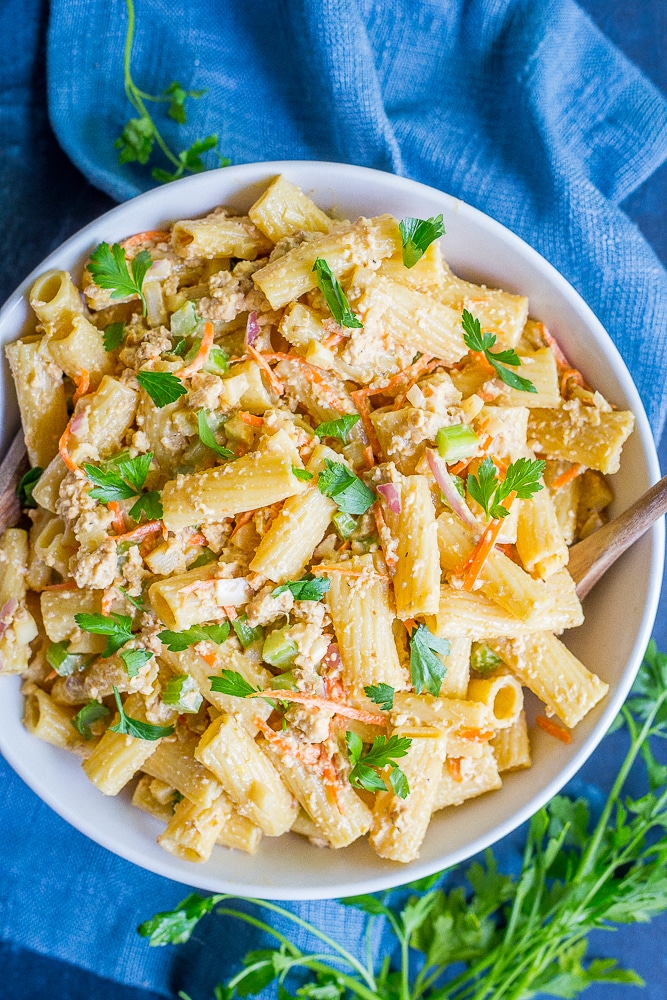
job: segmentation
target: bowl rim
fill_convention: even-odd
[[[482,223],[543,273],[547,282],[572,305],[586,326],[605,346],[605,362],[620,382],[636,421],[634,433],[639,440],[648,478],[655,483],[660,475],[657,451],[639,393],[618,348],[581,295],[546,258],[500,222],[471,205],[432,186],[372,168],[330,161],[280,160],[230,166],[183,178],[168,185],[176,206],[179,192],[215,184],[216,176],[225,175],[224,190],[238,190],[276,174],[307,170],[314,184],[335,185],[337,176],[369,182],[392,193],[414,193],[447,199],[474,221]],[[443,864],[424,861],[361,878],[337,882],[334,897],[330,886],[269,887],[258,879],[257,884],[227,885],[217,875],[207,874],[205,865],[191,867],[192,873],[174,867],[174,859],[165,851],[163,859],[118,843],[117,835],[97,826],[91,817],[59,800],[58,790],[35,772],[0,729],[0,751],[12,768],[49,807],[87,837],[127,861],[167,878],[203,889],[277,900],[309,900],[333,898],[388,889],[442,870]],[[598,746],[625,699],[640,666],[657,612],[664,561],[665,528],[662,520],[651,529],[651,556],[648,571],[648,595],[632,649],[619,683],[609,696],[593,729],[567,764],[522,807],[481,835],[446,855],[445,867],[457,865],[508,835],[548,802],[569,781]],[[139,203],[142,211],[150,212],[154,204],[164,200],[165,187],[154,188],[118,205],[90,221],[51,252],[18,286],[0,309],[0,332],[23,302],[35,278],[77,247],[77,260],[83,253],[78,244]]]

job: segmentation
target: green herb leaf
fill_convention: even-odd
[[[131,617],[113,613],[109,616],[96,613],[79,613],[74,615],[75,622],[83,630],[89,633],[107,636],[107,645],[101,656],[106,658],[112,655],[133,638]]]
[[[146,606],[142,601],[135,598],[130,595],[124,587],[119,586],[119,590],[130,604],[138,610],[143,612],[148,610]]]
[[[313,474],[304,469],[302,469],[292,466],[292,472],[295,477],[300,480],[304,481],[308,481],[314,478]]]
[[[140,385],[148,394],[156,405],[161,408],[174,402],[183,395],[187,394],[187,390],[180,380],[171,372],[162,372],[143,370],[137,373],[137,379]]]
[[[394,771],[399,769],[395,761],[406,755],[412,742],[410,738],[393,735],[388,740],[386,736],[376,737],[370,749],[362,757],[362,741],[356,733],[347,730],[345,739],[352,767],[349,777],[352,787],[363,788],[369,791],[387,791],[386,784],[378,771],[388,766]],[[403,776],[390,783],[396,794],[403,798],[410,794],[407,779]]]
[[[232,451],[218,443],[207,422],[205,409],[200,409],[197,414],[199,438],[205,446],[212,450],[223,459],[232,459],[235,457]]]
[[[162,520],[163,516],[163,508],[160,491],[150,491],[140,496],[132,507],[129,512],[130,517],[138,522],[141,518],[141,514],[144,513],[148,521]]]
[[[137,162],[143,165],[147,163],[151,155],[155,139],[155,130],[151,119],[147,114],[143,114],[139,117],[130,119],[125,126],[120,136],[113,144],[115,148],[120,150],[118,161],[121,165],[132,162]]]
[[[133,498],[137,495],[137,490],[124,481],[119,474],[112,471],[106,471],[85,462],[83,469],[89,481],[95,484],[95,488],[88,492],[91,497],[105,503]]]
[[[350,514],[364,514],[376,500],[376,493],[364,483],[344,464],[325,459],[325,468],[318,476],[318,488],[322,494],[333,499],[341,511]]]
[[[393,709],[394,697],[395,692],[393,687],[385,683],[381,683],[376,685],[371,685],[364,687],[364,692],[370,700],[379,705],[382,711],[390,711]]]
[[[332,437],[340,439],[343,443],[347,443],[349,439],[349,434],[353,427],[357,424],[360,419],[359,414],[347,414],[332,421],[321,423],[315,430],[315,434],[321,437]]]
[[[293,594],[295,600],[302,601],[318,601],[327,593],[330,588],[330,580],[324,577],[316,577],[309,575],[297,581],[289,581],[284,584],[277,587],[271,592],[271,597],[276,597],[288,590]]]
[[[463,339],[469,349],[475,352],[483,353],[502,381],[512,388],[522,391],[536,393],[537,391],[533,383],[506,368],[506,364],[516,367],[521,366],[521,360],[513,349],[496,352],[490,350],[496,342],[496,336],[489,333],[482,333],[480,323],[468,310],[464,309],[462,313],[462,325],[464,332]]]
[[[92,724],[110,714],[108,708],[103,704],[95,700],[91,700],[81,708],[71,721],[75,729],[87,740],[92,738],[93,734],[90,727]]]
[[[171,118],[180,124],[186,124],[185,100],[189,97],[195,99],[202,97],[207,92],[204,90],[187,91],[179,82],[175,81],[164,91],[162,96],[170,99],[169,107],[167,113]]]
[[[362,328],[362,324],[350,308],[348,300],[339,283],[326,261],[322,258],[316,258],[312,271],[317,273],[318,285],[336,322],[343,327],[352,328]]]
[[[219,645],[223,643],[228,637],[230,632],[230,625],[228,621],[218,625],[193,625],[189,629],[181,631],[162,630],[157,636],[167,647],[169,651],[180,652],[192,645],[204,641],[211,641]]]
[[[108,325],[104,328],[103,337],[103,344],[106,351],[110,352],[119,348],[123,341],[125,336],[125,329],[126,325],[124,321],[122,322],[116,322]]]
[[[150,946],[163,946],[169,944],[181,944],[188,941],[196,925],[203,916],[210,912],[225,896],[219,895],[203,897],[198,894],[192,894],[187,897],[173,910],[159,913],[139,926],[138,933],[143,937],[148,937]]]
[[[136,677],[142,667],[154,656],[148,649],[141,649],[127,650],[120,653],[120,657],[124,664],[127,671],[128,676],[132,678]]]
[[[124,250],[118,243],[111,246],[103,241],[91,254],[88,264],[88,269],[94,282],[100,287],[111,291],[111,298],[124,298],[137,294],[142,302],[142,313],[146,315],[146,303],[142,288],[145,275],[153,262],[147,250],[140,251],[131,262],[128,270],[126,255]]]
[[[119,472],[123,479],[133,487],[137,493],[143,488],[148,474],[153,457],[153,452],[149,452],[129,459],[123,459],[117,462]]]
[[[162,701],[167,705],[177,708],[180,713],[197,714],[203,702],[203,697],[194,678],[187,674],[170,677],[162,691]]]
[[[259,690],[248,683],[242,675],[236,671],[225,669],[220,676],[209,676],[212,691],[236,697],[245,698]]]
[[[423,255],[430,244],[445,234],[445,230],[442,213],[438,216],[424,220],[408,217],[399,223],[399,230],[401,235],[403,262],[406,268],[412,268]]]
[[[35,466],[28,471],[21,479],[17,487],[16,492],[20,503],[23,508],[36,508],[37,504],[33,497],[33,491],[44,470],[40,466]]]
[[[445,639],[434,636],[424,624],[419,624],[410,639],[410,658],[411,680],[417,694],[427,691],[435,697],[439,695],[441,687],[447,668],[435,653],[446,656],[450,653],[450,643]]]
[[[174,734],[174,725],[162,726],[153,724],[134,719],[126,715],[117,687],[113,686],[113,691],[119,715],[119,721],[108,729],[112,732],[128,735],[146,741],[155,741]]]
[[[546,463],[541,460],[520,459],[510,465],[502,482],[499,481],[495,465],[490,458],[486,458],[478,467],[478,478],[471,474],[467,477],[467,488],[469,493],[482,507],[487,515],[497,519],[508,517],[509,511],[502,503],[513,491],[520,499],[528,499],[543,488],[540,480],[543,475]]]

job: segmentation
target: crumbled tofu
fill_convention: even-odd
[[[282,616],[288,617],[291,610],[294,605],[294,597],[289,589],[275,597],[271,596],[274,586],[270,584],[259,591],[246,606],[247,622],[250,627],[269,624]]]
[[[92,551],[81,549],[70,559],[69,568],[77,587],[83,589],[104,590],[113,584],[117,570],[117,542],[108,536],[103,543]]]

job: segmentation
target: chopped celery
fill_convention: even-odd
[[[46,652],[46,659],[50,666],[61,676],[68,676],[83,669],[87,665],[88,657],[78,654],[73,654],[69,653],[69,641],[60,641],[62,642],[51,643]]]
[[[200,322],[200,318],[192,301],[187,301],[184,305],[172,314],[170,321],[170,331],[173,338],[183,338],[192,335],[197,329]]]
[[[195,681],[190,675],[178,675],[170,678],[164,688],[162,698],[164,704],[175,707],[182,713],[195,714],[202,704],[203,698]]]
[[[437,443],[440,456],[448,462],[455,462],[473,455],[480,443],[478,437],[469,425],[461,423],[440,428],[437,433]]]
[[[471,654],[471,667],[479,673],[486,674],[491,673],[503,664],[503,660],[496,654],[492,651],[488,645],[480,643],[474,645]]]
[[[216,555],[210,548],[206,548],[192,563],[188,565],[188,569],[195,569],[207,565],[216,560]]]
[[[357,520],[349,514],[340,510],[332,517],[332,522],[337,533],[341,539],[346,540],[354,533],[357,527]]]
[[[211,349],[208,360],[203,367],[204,371],[210,374],[220,375],[226,373],[229,368],[229,359],[227,353],[220,347],[214,345]]]
[[[274,676],[271,680],[271,687],[274,689],[296,690],[296,683],[294,673],[290,670]]]
[[[287,627],[271,632],[266,638],[263,645],[262,656],[265,661],[275,667],[284,667],[290,665],[293,661],[298,651],[297,645],[290,637]]]
[[[251,645],[255,642],[263,639],[264,635],[264,629],[260,626],[251,627],[246,624],[247,615],[243,614],[231,622],[233,628],[236,635],[244,649]]]

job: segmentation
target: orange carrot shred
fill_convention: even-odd
[[[540,331],[543,339],[553,352],[559,369],[569,369],[571,366],[567,358],[556,340],[544,324],[540,323]]]
[[[562,374],[560,382],[560,392],[563,397],[567,396],[568,392],[568,384],[571,380],[577,385],[583,387],[584,385],[584,380],[582,374],[577,369],[571,368],[567,368]]]
[[[549,735],[553,736],[566,744],[571,743],[572,737],[569,731],[568,731],[545,716],[537,716],[535,721],[538,726]]]
[[[364,463],[369,470],[373,468],[375,464],[375,460],[372,446],[368,444],[363,451],[363,455]]]
[[[149,536],[163,531],[163,523],[160,519],[154,521],[150,521],[138,526],[131,530],[115,537],[116,542],[125,541],[138,541],[144,539]]]
[[[558,490],[579,476],[586,468],[582,465],[575,463],[557,477],[554,480],[551,486],[552,490]]]
[[[262,732],[266,739],[276,747],[280,752],[294,757],[309,766],[317,765],[319,761],[319,751],[314,745],[307,745],[299,746],[291,741],[286,739],[270,727],[260,716],[253,720],[258,729]]]
[[[322,340],[321,345],[325,348],[331,350],[338,345],[341,341],[345,339],[343,335],[339,333],[333,333],[328,336]]]
[[[251,345],[247,344],[247,350],[251,357],[266,373],[272,389],[278,396],[283,395],[285,390],[282,382],[271,368],[267,359]]]
[[[268,361],[285,361],[297,363],[304,369],[303,373],[305,378],[312,383],[317,385],[322,392],[327,398],[332,408],[339,412],[343,412],[340,399],[331,385],[327,383],[326,379],[320,370],[315,366],[311,364],[304,358],[296,354],[280,352],[265,353],[262,357]]]
[[[494,441],[494,437],[488,434],[482,443],[480,455],[464,459],[452,466],[448,468],[448,472],[452,475],[458,475],[465,470],[472,461],[474,457],[481,457],[485,456]]]
[[[461,758],[448,758],[447,761],[448,768],[450,775],[455,782],[461,783],[463,779],[461,771]]]
[[[502,518],[490,522],[480,538],[472,552],[457,575],[463,575],[463,590],[471,592],[490,554],[494,547],[502,526]],[[508,511],[516,495],[513,490],[501,503]]]
[[[386,726],[387,722],[385,717],[342,703],[300,691],[267,689],[247,696],[251,697],[267,697],[304,704],[373,725]]]
[[[264,422],[263,418],[245,411],[238,411],[238,415],[243,422],[251,426],[261,427]]]
[[[191,534],[188,540],[188,545],[199,546],[204,546],[208,545],[206,537],[202,534],[198,532]]]
[[[324,781],[337,809],[339,813],[343,814],[342,791],[341,783],[339,775],[335,768],[331,757],[327,752],[323,744],[320,744],[320,765]]]
[[[113,516],[112,525],[117,536],[125,533],[126,527],[123,512],[120,504],[116,501],[109,501],[107,505]]]
[[[251,520],[256,512],[255,510],[249,510],[236,515],[235,522],[235,526],[229,538],[233,538],[237,531]]]
[[[64,581],[62,582],[48,585],[42,588],[43,591],[56,591],[68,589],[76,589],[76,585],[74,581]]]
[[[373,423],[371,417],[370,405],[368,399],[368,393],[364,390],[358,390],[351,393],[351,397],[359,415],[373,454],[380,460],[382,459],[382,449]]]
[[[74,379],[76,387],[76,390],[72,399],[73,404],[75,405],[81,397],[87,394],[90,386],[90,375],[88,371],[82,368],[80,375]]]
[[[487,742],[495,736],[494,731],[484,731],[475,728],[459,730],[456,735],[460,738],[474,742]]]
[[[126,248],[146,242],[168,242],[171,238],[171,232],[159,230],[147,230],[149,231],[140,232],[129,237],[121,242],[121,247]]]
[[[201,343],[197,354],[191,363],[183,369],[175,373],[176,377],[180,379],[190,377],[200,370],[207,362],[213,342],[214,336],[214,328],[212,322],[207,322],[204,327]]]
[[[202,658],[211,668],[215,668],[217,660],[216,654],[211,652],[209,653],[201,653],[199,654]]]
[[[44,682],[51,682],[49,681],[54,680],[59,676],[58,674],[54,669],[50,672],[44,678]]]
[[[231,606],[222,606],[222,609],[227,616],[230,622],[236,620],[238,617],[238,613],[235,607]]]
[[[108,591],[104,591],[101,601],[101,613],[105,616],[109,616],[111,612],[111,607],[113,603],[113,595]]]
[[[68,452],[68,444],[71,434],[71,420],[69,421],[59,441],[59,453],[64,463],[69,470],[75,473],[82,471]]]

